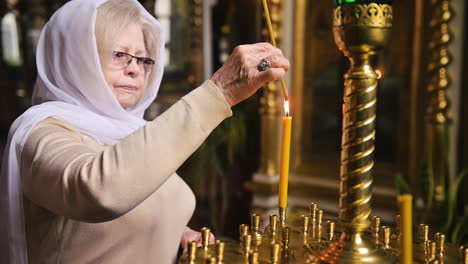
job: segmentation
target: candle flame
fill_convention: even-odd
[[[287,115],[288,117],[290,113],[288,112],[290,112],[289,107],[289,101],[287,100],[284,101],[284,108],[286,117]]]
[[[383,75],[383,71],[379,69],[375,70],[375,71],[377,75],[377,79],[381,79]]]

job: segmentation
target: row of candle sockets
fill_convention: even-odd
[[[270,263],[275,264],[279,262],[281,251],[290,249],[291,233],[298,234],[303,237],[295,241],[303,241],[302,245],[333,241],[336,237],[335,226],[335,222],[329,220],[325,221],[325,226],[322,226],[323,211],[318,208],[316,203],[311,203],[310,208],[310,216],[300,216],[300,223],[294,227],[281,226],[276,215],[270,215],[269,220],[269,225],[265,228],[264,232],[260,232],[260,216],[256,214],[252,214],[250,227],[246,223],[239,226],[240,236],[240,250],[247,260],[249,264],[257,264],[259,256],[258,250],[264,240],[269,242],[267,246],[271,247]],[[418,239],[414,244],[424,252],[424,261],[427,263],[443,263],[445,248],[445,235],[440,233],[434,234],[434,240],[429,240],[429,226],[422,224],[419,227],[419,235]],[[371,225],[367,231],[372,237],[376,245],[385,249],[398,251],[401,236],[399,226],[400,216],[396,215],[396,232],[392,234],[390,226],[381,226],[381,220],[378,216],[371,217]],[[202,245],[201,249],[207,253],[203,255],[206,263],[214,263],[219,264],[223,263],[225,243],[217,240],[215,244],[215,249],[213,255],[208,254],[209,245],[210,229],[206,228],[202,228]],[[196,257],[197,244],[193,241],[188,244],[188,263],[192,264],[196,262],[195,255]],[[468,264],[468,247],[460,246],[458,250],[459,259],[459,263]]]

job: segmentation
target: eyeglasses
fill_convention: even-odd
[[[113,51],[112,58],[112,63],[117,66],[123,68],[130,64],[134,58],[135,60],[136,58],[136,62],[140,69],[143,69],[146,73],[151,71],[152,67],[155,63],[156,62],[152,59],[143,57],[138,57],[124,52],[118,51]]]

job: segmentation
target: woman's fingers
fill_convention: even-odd
[[[183,252],[186,252],[188,247],[188,243],[191,241],[196,241],[198,244],[201,240],[201,233],[193,230],[187,227],[186,226],[186,230],[183,232],[181,242],[183,248]]]
[[[280,79],[284,78],[285,74],[285,70],[282,68],[271,68],[269,69],[258,73],[258,81],[260,86],[265,83],[268,82],[276,80],[280,80]]]
[[[244,100],[255,92],[268,81],[278,80],[284,77],[286,71],[290,70],[290,63],[284,56],[281,50],[268,43],[257,43],[249,45],[243,45],[236,47],[231,55],[226,61],[224,65],[214,74],[210,80],[218,86],[223,93],[230,107]],[[259,63],[263,60],[269,61],[269,67],[259,67]]]
[[[285,72],[289,70],[290,66],[289,61],[283,57],[274,56],[270,56],[264,59],[269,61],[271,66],[270,68],[262,71],[261,69],[256,69],[259,71],[257,75],[257,82],[259,83],[258,86],[262,86],[264,83],[284,78],[285,74]]]
[[[290,67],[290,63],[289,62],[285,57],[281,56],[273,55],[271,55],[267,57],[259,61],[258,64],[260,64],[262,60],[266,60],[270,62],[271,68],[281,68],[285,70],[283,71],[289,71]]]
[[[190,241],[194,241],[196,242],[198,247],[202,246],[202,234],[187,227],[182,236],[181,243],[183,248],[183,252],[186,252],[188,248],[188,243],[192,242]],[[209,243],[210,244],[214,244],[216,239],[213,233],[210,232]]]
[[[214,244],[216,239],[216,238],[213,233],[210,232],[209,243],[210,244]]]

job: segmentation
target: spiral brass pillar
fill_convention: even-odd
[[[363,4],[350,3],[340,5],[334,9],[334,31],[335,41],[340,50],[349,58],[351,66],[345,77],[343,112],[342,142],[340,180],[339,222],[343,232],[339,241],[331,244],[329,249],[320,258],[323,263],[397,263],[397,258],[393,253],[376,247],[371,238],[364,235],[364,230],[368,228],[371,211],[372,185],[372,170],[374,163],[373,153],[374,148],[377,93],[377,76],[369,60],[386,44],[392,25],[392,5],[375,3]]]

